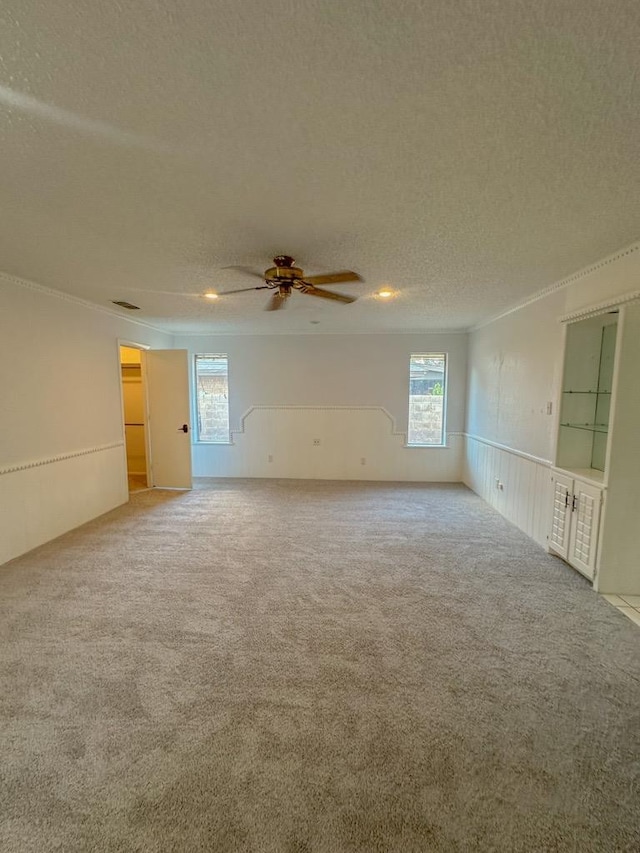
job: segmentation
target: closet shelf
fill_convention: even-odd
[[[584,430],[596,433],[608,433],[608,424],[591,424],[587,423],[583,424],[579,423],[561,423],[560,426],[575,429]]]
[[[606,395],[610,396],[612,392],[610,391],[599,391],[587,390],[583,391],[577,390],[566,390],[561,393],[566,394],[576,394],[593,395],[597,395],[601,396]]]

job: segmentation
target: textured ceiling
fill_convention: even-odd
[[[142,307],[135,317],[172,331],[271,332],[351,332],[465,328],[508,307],[575,270],[638,239],[640,235],[640,4],[635,0],[394,0],[128,0],[4,0],[0,16],[0,183],[1,189],[0,270],[105,305],[122,298]],[[308,274],[347,268],[360,271],[366,282],[333,288],[362,298],[347,306],[294,293],[285,312],[264,313],[265,292],[241,294],[211,303],[190,294],[252,285],[226,265],[245,264],[264,270],[275,253],[291,253]],[[372,296],[383,284],[398,290],[398,297],[385,305]]]

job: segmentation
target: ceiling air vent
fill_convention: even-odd
[[[126,301],[111,301],[116,305],[129,310],[140,310],[138,306],[132,304]]]

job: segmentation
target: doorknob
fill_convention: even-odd
[[[189,432],[189,428],[187,424],[185,423],[177,430],[182,432],[187,433]]]

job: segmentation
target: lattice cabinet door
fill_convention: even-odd
[[[553,484],[553,503],[549,543],[552,550],[564,559],[568,559],[569,540],[573,491],[573,480],[555,473],[552,478]]]
[[[597,551],[597,544],[602,498],[602,490],[592,485],[575,480],[574,485],[573,507],[570,536],[568,561],[588,577],[594,579]]]

